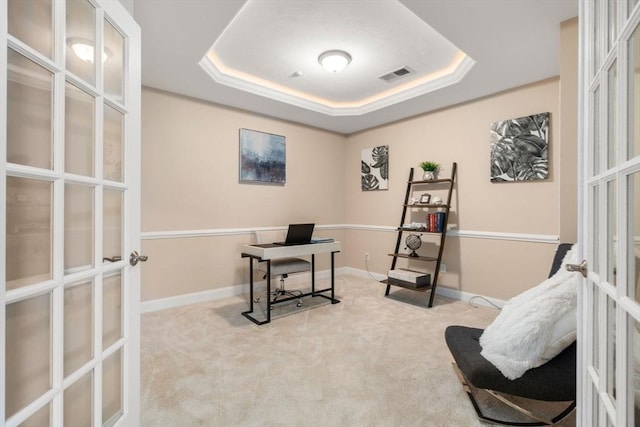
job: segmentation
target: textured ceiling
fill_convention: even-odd
[[[560,22],[578,15],[577,0],[352,0],[134,0],[134,16],[142,28],[142,77],[144,85],[229,106],[347,134],[558,75]],[[349,51],[353,59],[343,72],[332,74],[321,68],[317,60],[320,53],[331,48]],[[378,77],[403,67],[411,68],[412,73],[389,84]]]

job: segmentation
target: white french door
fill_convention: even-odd
[[[130,267],[128,254],[140,247],[140,29],[118,0],[1,0],[0,5],[0,198],[4,202],[0,212],[2,259],[0,266],[0,391],[0,425],[15,426],[137,426],[139,422],[139,268]]]
[[[588,275],[580,291],[581,317],[579,336],[579,426],[640,426],[640,44],[640,8],[637,0],[581,0],[580,7],[581,62],[580,66],[581,96],[580,106],[581,162],[580,239],[582,252],[588,263]]]

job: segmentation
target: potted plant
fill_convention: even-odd
[[[423,180],[433,180],[437,179],[437,176],[440,169],[440,165],[438,163],[429,161],[425,161],[420,163],[420,167],[422,168],[424,172],[423,176]]]

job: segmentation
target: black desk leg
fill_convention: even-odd
[[[254,306],[253,308],[254,300],[254,280],[253,263],[253,259],[251,256],[249,259],[250,282],[250,297],[249,312],[253,312]]]
[[[254,303],[254,280],[253,263],[254,257],[243,253],[242,257],[249,257],[249,266],[250,272],[249,277],[250,293],[249,306],[249,310],[241,313],[249,320],[258,325],[260,325],[271,322],[270,321],[269,313],[267,313],[267,320],[261,321],[253,317]],[[268,261],[267,265],[269,270],[270,265]],[[269,301],[268,294],[266,299]],[[267,283],[269,287],[269,280]]]
[[[312,269],[311,284],[312,296],[315,296],[315,254],[312,254],[311,257],[311,271]]]
[[[271,260],[269,259],[265,262],[267,262],[267,273],[266,271],[267,279],[267,291],[266,295],[267,303],[267,319],[266,323],[270,323],[271,311]]]
[[[336,304],[335,295],[335,275],[334,262],[334,258],[335,252],[331,252],[331,300],[332,304]]]

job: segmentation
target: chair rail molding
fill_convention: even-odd
[[[250,235],[258,231],[287,230],[288,226],[260,227],[226,228],[187,230],[150,231],[141,233],[142,240],[170,239],[221,236],[244,235]],[[507,232],[481,231],[451,229],[447,231],[447,237],[469,238],[488,239],[557,244],[560,240],[559,235],[516,233]],[[365,224],[329,224],[325,225],[316,225],[315,230],[344,230],[386,232],[396,232],[398,227],[392,226],[371,225]]]

